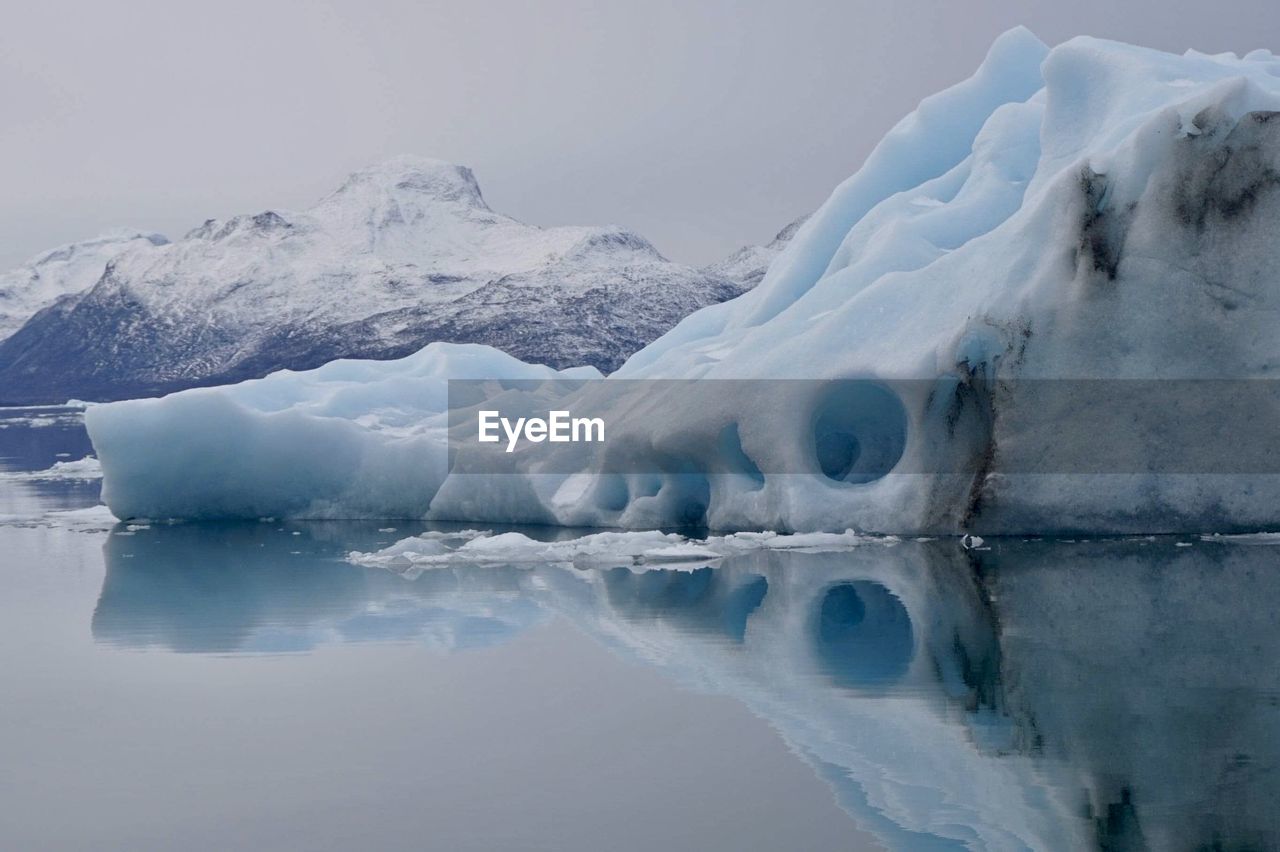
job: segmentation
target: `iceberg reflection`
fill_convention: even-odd
[[[161,526],[112,534],[104,548],[107,572],[91,626],[96,641],[112,645],[196,653],[280,653],[302,651],[327,643],[365,641],[415,641],[448,650],[496,643],[546,618],[546,611],[521,591],[519,572],[513,569],[487,571],[482,577],[465,572],[434,572],[411,584],[386,572],[354,570],[342,560],[348,544],[372,540],[378,534],[367,524],[334,522],[299,525],[248,523]]]
[[[413,578],[343,564],[342,553],[366,545],[373,532],[359,526],[246,524],[230,527],[174,526],[113,535],[106,546],[107,575],[92,625],[99,643],[187,652],[283,652],[336,642],[412,640],[447,651],[511,640],[551,618],[562,618],[617,652],[653,665],[694,688],[731,695],[767,721],[832,789],[842,807],[890,848],[1094,848],[1117,849],[1272,848],[1279,839],[1280,710],[1278,549],[1206,541],[1180,548],[1173,541],[1005,542],[983,551],[964,551],[951,542],[921,542],[820,553],[761,551],[690,569],[469,566],[431,570]]]

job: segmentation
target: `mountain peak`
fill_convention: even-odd
[[[474,175],[469,168],[441,160],[419,156],[403,155],[361,169],[352,173],[338,190],[328,198],[345,197],[370,193],[389,194],[402,197],[418,197],[422,200],[460,203],[465,206],[487,208]]]

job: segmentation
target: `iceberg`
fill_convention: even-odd
[[[414,518],[424,515],[447,473],[443,418],[447,408],[447,380],[462,378],[537,380],[560,376],[582,380],[601,376],[592,366],[559,371],[540,365],[530,365],[486,346],[434,344],[397,361],[339,360],[307,372],[280,371],[264,378],[226,387],[195,389],[161,398],[133,400],[88,408],[84,417],[103,472],[103,500],[119,518]]]
[[[1269,381],[1280,362],[1277,222],[1280,214],[1280,60],[1271,54],[1178,55],[1091,38],[1077,38],[1050,49],[1021,27],[999,37],[973,77],[926,99],[883,139],[866,161],[790,239],[755,290],[693,313],[602,381],[585,381],[578,399],[605,408],[624,405],[619,383],[654,382],[646,407],[658,412],[627,433],[627,416],[612,419],[610,439],[652,459],[657,473],[614,471],[607,448],[542,448],[575,461],[517,475],[491,476],[448,472],[447,379],[589,379],[586,374],[525,365],[487,348],[433,345],[398,363],[347,362],[224,388],[93,407],[85,416],[104,474],[104,500],[119,517],[401,517],[647,529],[690,525],[714,529],[926,534],[1245,532],[1274,526],[1280,513],[1280,466],[1267,430],[1280,414],[1280,402],[1264,393],[1244,420],[1256,431],[1226,439],[1211,404],[1228,382]],[[820,390],[800,399],[758,394],[735,405],[683,406],[665,381],[800,380]],[[1261,450],[1240,466],[1225,465],[1236,441]],[[857,464],[868,447],[883,449],[873,466]],[[1119,460],[1100,446],[1109,438],[1121,445]],[[847,393],[851,377],[873,391]],[[1217,447],[1212,464],[1195,454]],[[1097,422],[1123,426],[1108,435]]]

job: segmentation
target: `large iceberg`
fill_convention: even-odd
[[[120,517],[401,516],[642,528],[686,523],[714,528],[881,532],[1156,532],[1263,528],[1280,519],[1280,470],[1265,432],[1227,438],[1199,395],[1172,406],[1151,404],[1153,398],[1233,382],[1270,379],[1280,358],[1277,334],[1280,190],[1280,60],[1268,53],[1182,56],[1081,37],[1050,50],[1023,28],[1001,35],[974,77],[925,100],[890,132],[863,164],[797,232],[755,290],[699,311],[634,356],[607,380],[585,383],[579,399],[606,408],[624,381],[805,379],[816,391],[800,398],[756,394],[733,405],[664,404],[659,381],[645,404],[664,416],[645,418],[627,435],[627,417],[614,418],[611,440],[652,457],[661,472],[616,472],[607,452],[571,448],[580,465],[521,476],[447,475],[445,379],[583,378],[528,366],[481,348],[434,346],[398,363],[337,365],[237,386],[96,407],[86,417],[105,474],[104,499]],[[846,456],[876,444],[895,448],[872,470],[822,464],[823,444],[835,434]],[[1240,467],[1186,458],[1188,447],[1230,447],[1235,440],[1255,453]],[[1263,431],[1280,416],[1280,405],[1262,393],[1245,423]],[[1123,462],[1087,464],[1104,438],[1120,439]],[[1099,409],[1124,428],[1109,436],[1094,427]],[[875,393],[845,395],[849,377],[871,382]],[[1073,464],[1036,467],[1057,453]]]

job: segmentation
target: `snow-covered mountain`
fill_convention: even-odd
[[[703,271],[714,276],[727,279],[738,283],[747,289],[753,288],[761,282],[775,258],[780,254],[810,215],[806,214],[787,225],[768,244],[745,246],[722,260],[704,267]]]
[[[152,248],[165,244],[169,241],[160,234],[116,229],[92,239],[60,246],[39,255],[20,267],[0,274],[0,341],[11,335],[36,313],[64,296],[80,293],[92,287],[101,277],[108,263],[127,251]]]
[[[354,173],[338,190],[304,212],[271,211],[206,222],[175,243],[152,245],[113,256],[93,286],[42,311],[0,345],[0,395],[9,402],[135,396],[256,377],[281,368],[307,369],[341,357],[392,358],[406,355],[433,341],[479,342],[499,347],[522,359],[556,366],[593,365],[607,372],[695,309],[739,295],[744,288],[727,279],[667,261],[643,237],[616,227],[534,227],[490,210],[470,169],[426,158],[400,158]]]

